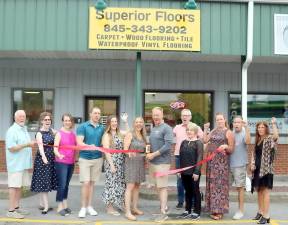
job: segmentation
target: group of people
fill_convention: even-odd
[[[184,109],[181,113],[181,117],[182,123],[176,126],[173,131],[176,138],[175,154],[176,166],[180,168],[195,165],[197,166],[181,173],[181,178],[178,174],[177,186],[178,194],[178,203],[176,208],[182,208],[185,200],[185,211],[179,218],[199,219],[201,211],[201,197],[199,189],[199,182],[201,174],[201,166],[197,164],[203,159],[203,152],[206,152],[206,157],[210,159],[207,163],[206,172],[205,211],[209,213],[211,218],[215,220],[221,220],[224,214],[228,213],[229,209],[229,188],[232,183],[236,186],[238,194],[238,209],[232,218],[238,220],[244,217],[244,194],[248,169],[252,172],[252,193],[256,190],[258,194],[258,211],[256,215],[253,219],[259,224],[265,224],[270,222],[269,208],[270,198],[270,191],[273,187],[273,163],[276,151],[278,138],[278,131],[275,117],[271,119],[272,129],[272,134],[270,134],[269,125],[266,121],[259,121],[256,125],[255,147],[252,151],[250,167],[248,161],[248,152],[247,145],[251,143],[250,131],[246,122],[239,116],[234,117],[233,122],[233,130],[229,129],[226,119],[223,113],[216,113],[215,120],[215,128],[210,132],[210,123],[204,124],[204,133],[197,124],[191,123],[192,115],[190,110]],[[192,212],[192,204],[194,204],[194,209]]]
[[[20,207],[21,187],[31,185],[31,190],[40,194],[39,209],[46,215],[50,210],[47,193],[57,190],[56,199],[58,203],[57,213],[62,216],[70,215],[71,211],[67,201],[70,181],[74,170],[75,161],[79,157],[79,178],[82,185],[81,190],[81,208],[78,214],[78,218],[85,218],[87,213],[93,216],[98,214],[92,203],[95,183],[99,180],[104,162],[105,182],[102,198],[108,214],[119,217],[121,211],[125,211],[125,217],[129,220],[136,221],[138,215],[144,215],[143,211],[138,208],[139,189],[141,183],[145,181],[145,159],[148,163],[150,181],[156,187],[160,202],[160,213],[154,221],[159,222],[168,219],[168,175],[164,174],[170,170],[171,158],[171,148],[175,137],[175,164],[177,168],[192,167],[177,175],[178,203],[177,208],[182,208],[185,201],[185,210],[179,217],[195,220],[200,218],[201,210],[201,196],[199,186],[203,156],[208,157],[206,172],[205,209],[213,220],[220,220],[229,209],[229,175],[235,183],[239,196],[239,209],[232,218],[237,219],[242,218],[244,213],[244,190],[248,165],[247,146],[250,142],[250,133],[247,124],[238,116],[233,119],[233,131],[229,130],[224,114],[216,113],[216,127],[210,132],[210,123],[204,124],[204,133],[198,125],[191,122],[192,116],[190,109],[183,109],[181,113],[182,122],[173,129],[164,122],[163,109],[159,107],[152,108],[153,125],[148,142],[143,117],[136,117],[130,130],[126,115],[122,118],[125,123],[125,130],[120,130],[117,116],[108,116],[106,128],[100,123],[101,111],[97,106],[90,110],[90,120],[79,125],[75,134],[73,117],[69,114],[64,114],[62,118],[63,126],[58,132],[52,128],[52,115],[47,112],[41,113],[39,120],[39,129],[36,133],[35,141],[31,140],[25,125],[26,115],[22,109],[15,112],[15,122],[8,130],[6,136],[6,155],[8,176],[9,198],[9,209],[6,216],[20,219],[29,213]],[[254,219],[260,224],[269,223],[269,191],[273,186],[273,162],[278,136],[275,117],[271,119],[274,134],[270,135],[268,123],[262,121],[256,124],[256,141],[251,161],[252,181],[252,191],[256,190],[258,194],[258,212]],[[32,146],[38,146],[33,168],[32,182],[30,182],[28,170],[32,168]],[[124,150],[120,153],[112,153],[89,149],[89,147],[102,147],[106,149]],[[73,146],[81,146],[79,153]],[[125,150],[139,150],[127,153]],[[155,173],[164,173],[160,176],[155,176]]]

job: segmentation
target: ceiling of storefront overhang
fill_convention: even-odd
[[[22,59],[20,58],[29,59],[79,59],[83,60],[87,59],[104,60],[136,60],[136,51],[126,51],[104,50],[94,50],[96,51],[82,52],[71,52],[49,51],[51,52],[43,51],[0,51],[0,59]],[[206,55],[188,52],[174,52],[142,51],[142,60],[147,61],[171,61],[194,62],[241,62],[241,56],[217,55]],[[288,63],[288,56],[275,56],[273,57],[254,57],[253,62],[260,63],[279,63],[284,64]]]

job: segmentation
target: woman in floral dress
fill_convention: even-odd
[[[108,153],[105,153],[104,170],[105,168],[105,184],[104,191],[102,195],[102,199],[107,207],[107,213],[115,216],[119,216],[121,214],[113,207],[123,210],[124,202],[124,195],[126,186],[125,183],[124,173],[125,157],[124,153],[116,153],[112,154]],[[102,143],[104,148],[116,149],[123,150],[123,140],[124,136],[121,133],[118,126],[118,121],[116,116],[109,116],[107,120],[106,129],[102,139]]]
[[[218,148],[219,151],[212,160],[207,162],[206,178],[205,211],[209,212],[212,219],[218,220],[222,219],[224,213],[228,213],[229,209],[229,155],[234,149],[234,137],[232,132],[227,128],[225,118],[222,113],[216,113],[216,128],[211,131],[213,132],[209,133],[208,132],[210,124],[208,123],[204,125],[204,142],[208,143],[207,148],[207,153],[208,155],[215,151]]]

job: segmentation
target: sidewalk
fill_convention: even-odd
[[[279,175],[274,177],[274,186],[271,192],[271,202],[288,202],[288,175]],[[146,183],[141,185],[140,196],[142,198],[151,200],[158,199],[155,188],[151,187]],[[169,200],[176,200],[177,196],[176,189],[176,176],[172,174],[169,178]],[[0,198],[7,194],[7,173],[0,173]],[[245,201],[250,202],[255,202],[258,194],[252,194],[249,192],[245,192]],[[80,186],[79,178],[78,174],[74,174],[70,183],[71,186]],[[236,189],[232,187],[230,191],[230,201],[237,201],[237,194]],[[201,192],[205,193],[205,187],[206,177],[202,175],[200,183]],[[104,173],[102,173],[99,181],[96,185],[100,187],[104,187],[104,179],[105,181]]]

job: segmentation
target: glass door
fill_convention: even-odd
[[[119,96],[86,96],[85,99],[85,120],[88,120],[89,118],[89,114],[90,110],[94,107],[99,107],[101,110],[101,118],[100,122],[105,126],[106,125],[107,117],[111,115],[115,115],[118,116],[119,114],[119,103],[120,99]]]

